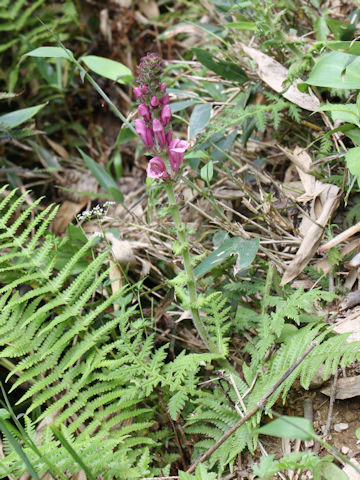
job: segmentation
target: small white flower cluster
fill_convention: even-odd
[[[90,218],[94,217],[99,218],[107,214],[108,211],[110,206],[115,204],[117,202],[110,201],[105,202],[105,203],[103,207],[101,207],[97,205],[91,210],[86,210],[82,212],[83,213],[77,215],[77,217],[79,221],[92,219]]]

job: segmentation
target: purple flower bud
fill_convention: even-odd
[[[144,84],[141,88],[141,92],[145,95],[149,92],[149,88],[147,84]]]
[[[160,115],[160,119],[163,125],[163,126],[167,126],[171,118],[171,110],[169,105],[164,105],[161,110]]]
[[[167,87],[166,83],[160,83],[160,90],[164,92],[166,91],[166,87]]]
[[[141,103],[138,108],[138,112],[140,116],[141,116],[144,118],[145,122],[150,122],[151,120],[151,116],[150,111],[148,106],[142,103]]]
[[[135,87],[133,90],[133,92],[137,99],[141,98],[142,96],[142,92],[140,87]]]
[[[168,104],[170,100],[170,98],[168,94],[164,94],[160,99],[160,103],[164,105]]]
[[[154,108],[158,107],[159,105],[159,101],[155,95],[154,95],[151,100],[150,103],[150,105]]]
[[[154,118],[153,123],[153,130],[155,137],[157,140],[158,144],[161,149],[165,147],[166,145],[166,140],[165,135],[164,128],[161,122],[156,118]]]
[[[166,139],[166,142],[169,147],[170,145],[172,140],[173,130],[169,130],[165,135]]]
[[[177,138],[171,140],[168,150],[168,153],[171,167],[174,172],[178,171],[183,160],[184,154],[187,148],[189,147],[190,143]]]
[[[136,119],[134,123],[135,125],[135,129],[138,134],[145,145],[149,150],[154,144],[154,142],[151,128],[147,127],[144,121],[140,119]]]
[[[153,157],[149,162],[147,168],[147,176],[150,178],[155,178],[160,179],[169,178],[169,175],[166,169],[164,162],[161,157]]]

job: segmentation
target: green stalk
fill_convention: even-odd
[[[181,219],[178,205],[175,198],[172,181],[166,181],[164,184],[168,195],[171,212],[173,216],[179,242],[183,249],[183,258],[187,281],[189,297],[192,315],[193,323],[202,340],[210,352],[217,355],[220,353],[212,340],[202,320],[201,319],[199,310],[196,306],[197,300],[197,296],[195,276],[191,262],[191,258],[189,248],[186,240],[185,227]],[[226,368],[235,373],[234,369],[226,359],[220,359],[219,362],[223,368]]]

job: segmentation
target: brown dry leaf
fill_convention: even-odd
[[[122,278],[122,273],[118,265],[112,260],[110,260],[110,265],[109,278],[111,282],[111,285],[112,293],[114,293],[122,289],[123,285]],[[120,309],[120,305],[116,304],[114,304],[114,311],[116,311]]]
[[[67,227],[77,214],[82,210],[89,200],[88,197],[81,197],[84,199],[78,203],[66,200],[62,204],[59,209],[53,221],[52,220],[51,228],[53,232],[58,235],[64,233]]]
[[[342,319],[337,322],[332,330],[336,333],[341,334],[350,332],[350,336],[347,339],[347,343],[355,341],[360,341],[360,309],[356,307],[355,311],[350,311],[346,314],[345,318]]]
[[[325,256],[325,257],[321,259],[314,264],[314,267],[319,271],[321,271],[326,274],[330,272],[333,267],[333,266],[329,264],[328,260],[328,256]],[[360,239],[356,239],[342,248],[340,252],[340,257],[343,258],[348,255],[352,251],[360,246]]]
[[[290,150],[279,145],[279,149],[294,163],[294,165],[306,173],[310,173],[312,162],[310,155],[304,150],[297,145],[292,153]]]
[[[242,45],[242,47],[246,54],[258,64],[258,76],[275,91],[282,94],[283,97],[304,109],[314,111],[320,107],[320,102],[315,95],[300,92],[297,87],[298,83],[303,82],[299,79],[297,80],[283,93],[284,89],[283,84],[288,75],[288,69],[271,57],[254,48]]]
[[[154,0],[140,0],[140,1],[138,5],[139,9],[143,15],[144,14],[148,19],[154,18],[159,16],[160,14],[159,8],[157,4]]]
[[[112,253],[114,257],[120,264],[125,265],[129,264],[132,265],[136,264],[136,259],[135,255],[134,250],[140,248],[145,249],[148,245],[145,243],[137,241],[120,240],[115,237],[111,232],[106,233],[106,239],[111,243],[112,249]]]
[[[100,31],[103,36],[105,39],[109,47],[113,46],[112,45],[112,32],[111,25],[109,19],[109,12],[107,8],[105,8],[100,11]]]
[[[87,480],[87,478],[85,472],[82,470],[81,470],[72,476],[72,480]]]
[[[348,480],[360,480],[360,473],[354,469],[351,465],[347,464],[346,464],[342,470],[347,476],[348,478]],[[359,470],[360,468],[360,464],[355,458],[351,458],[351,463],[357,467]]]
[[[69,155],[66,149],[61,145],[56,142],[55,142],[46,136],[45,135],[45,139],[46,139],[48,143],[57,154],[64,159],[68,159],[69,157]]]
[[[355,397],[360,395],[360,376],[356,376],[352,377],[347,377],[338,379],[337,384],[335,399],[341,399],[341,400]],[[319,391],[324,394],[331,397],[332,385],[329,386],[324,388]]]
[[[336,185],[324,184],[305,172],[298,168],[299,173],[306,193],[302,197],[303,202],[309,198],[313,198],[311,210],[311,220],[305,216],[300,227],[300,231],[304,232],[304,236],[298,251],[295,257],[288,266],[282,279],[282,285],[292,281],[305,267],[309,262],[317,250],[323,234],[323,229],[338,207],[339,201],[339,189]]]
[[[53,480],[53,477],[48,473],[46,473],[40,476],[40,480]]]

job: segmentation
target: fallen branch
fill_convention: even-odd
[[[246,415],[242,418],[221,437],[218,441],[195,462],[190,467],[187,471],[187,473],[191,473],[195,471],[196,467],[201,463],[208,459],[212,454],[218,448],[240,427],[254,415],[258,410],[264,406],[267,400],[274,392],[299,365],[314,348],[318,343],[314,339],[310,344],[304,352],[296,361],[282,376],[266,394],[262,398]]]

